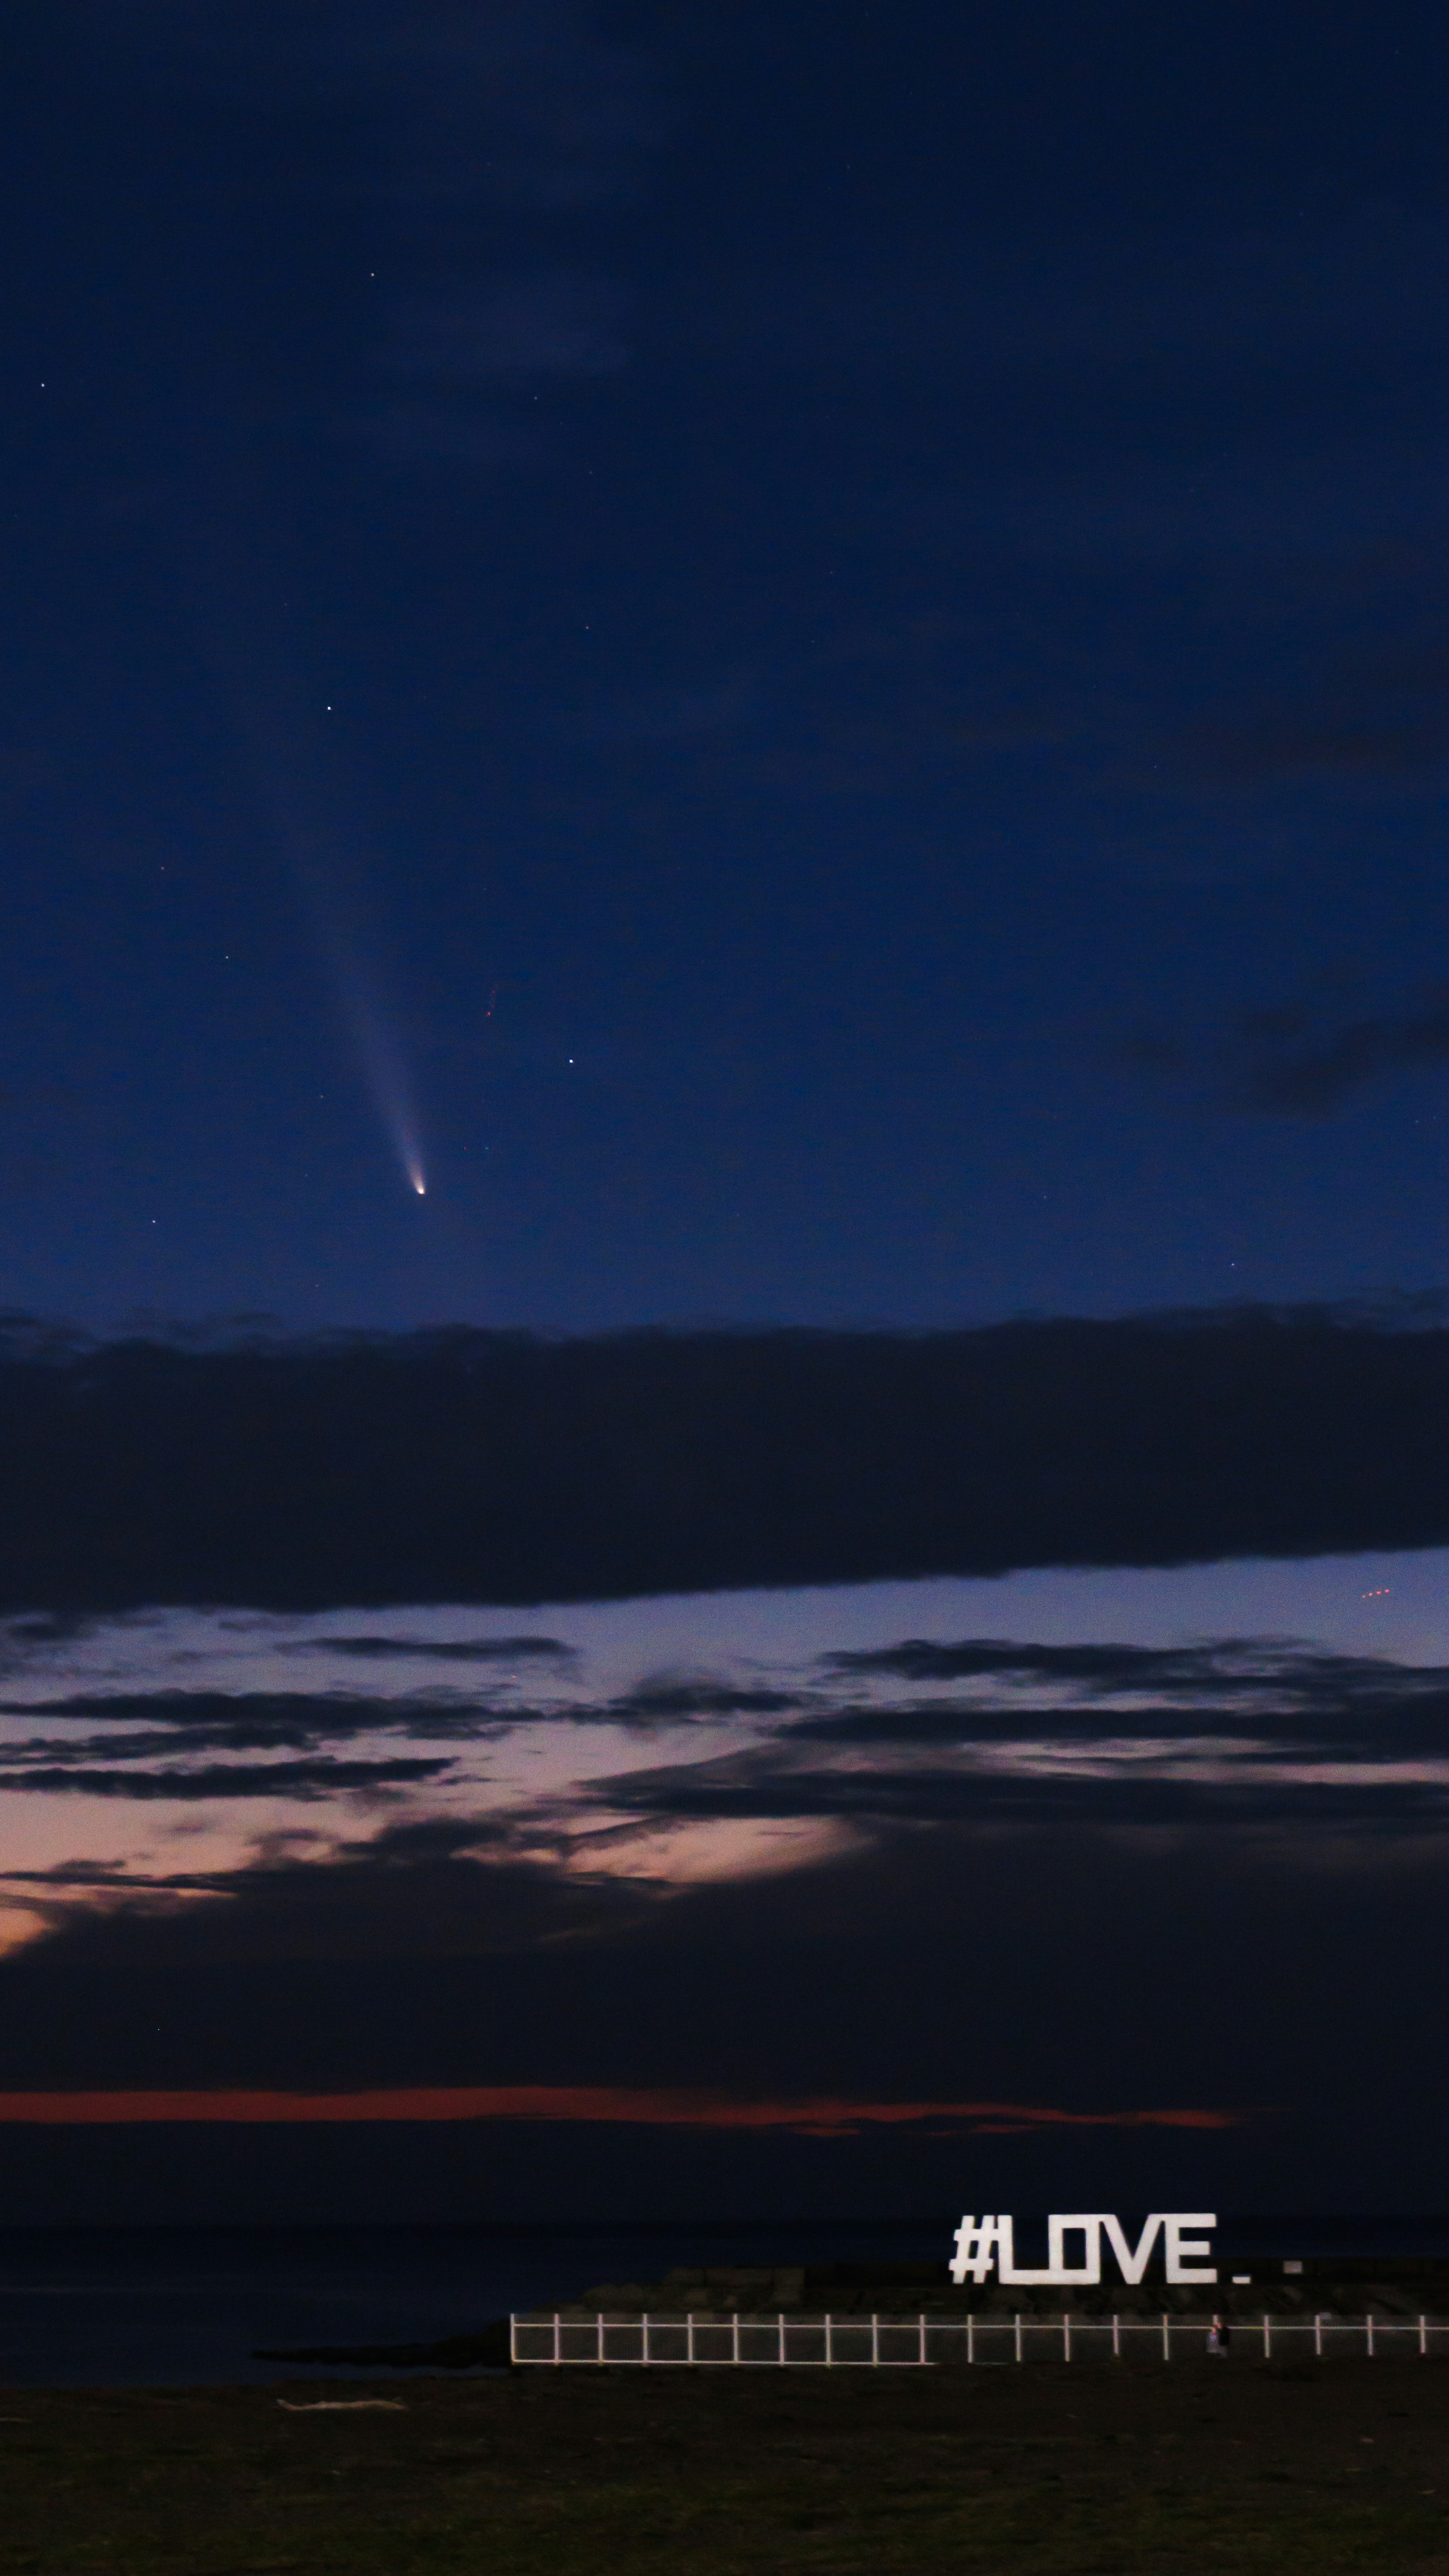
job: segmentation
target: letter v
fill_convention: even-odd
[[[1161,2213],[1149,2215],[1135,2251],[1130,2249],[1117,2216],[1103,2214],[1102,2222],[1109,2243],[1119,2263],[1124,2281],[1131,2285],[1140,2285],[1155,2241],[1164,2221]]]

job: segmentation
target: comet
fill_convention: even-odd
[[[388,980],[376,970],[377,937],[367,920],[359,831],[347,818],[354,801],[338,773],[335,749],[304,715],[307,702],[319,696],[290,665],[258,590],[254,544],[244,559],[230,534],[196,520],[187,522],[183,585],[210,664],[225,693],[237,732],[250,752],[260,800],[291,868],[344,1028],[402,1180],[420,1198],[426,1195],[418,1113],[396,1015],[385,998]],[[233,514],[237,528],[265,518],[251,492]]]
[[[345,1030],[350,1037],[364,1084],[404,1181],[419,1198],[427,1194],[418,1117],[409,1071],[393,1016],[381,994],[353,900],[349,900],[337,866],[319,845],[319,837],[303,829],[284,811],[281,834],[290,855]]]
[[[412,1191],[420,1198],[427,1195],[418,1121],[406,1065],[391,1022],[356,951],[340,932],[336,917],[324,925],[323,944],[342,1005],[353,1034],[365,1082],[402,1173]]]
[[[426,1195],[419,1122],[410,1076],[393,1015],[382,997],[356,907],[335,858],[318,833],[306,829],[293,814],[283,811],[283,833],[343,1019],[352,1038],[363,1079],[403,1178],[418,1197]]]

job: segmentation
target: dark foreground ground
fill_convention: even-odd
[[[922,2372],[520,2372],[507,2377],[145,2392],[0,2390],[0,2567],[45,2576],[325,2576],[332,2570],[379,2576],[582,2575],[604,2570],[779,2571],[1103,2571],[1164,2569],[1433,2571],[1449,2576],[1449,2362],[1411,2358],[1271,2363],[1236,2354],[1225,2363],[1023,2365]]]

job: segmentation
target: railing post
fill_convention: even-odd
[[[715,2329],[728,2322],[731,2340],[727,2354],[700,2345],[696,2312],[672,2316],[595,2314],[589,2347],[583,2343],[589,2320],[555,2311],[530,2315],[509,2311],[508,2357],[510,2365],[549,2364],[557,2368],[590,2361],[602,2367],[621,2357],[609,2351],[610,2324],[627,2338],[637,2328],[642,2342],[635,2360],[643,2367],[670,2361],[655,2350],[651,2329],[663,2324],[670,2334],[685,2330],[684,2364],[694,2369],[725,2360],[739,2367],[744,2361],[741,2313],[717,2318]],[[870,2325],[869,2367],[879,2369],[894,2366],[931,2366],[931,2336],[965,2331],[965,2363],[976,2364],[976,2313],[937,2316],[920,2309],[915,2318],[914,2351],[908,2354],[903,2340],[912,2325],[908,2316],[876,2312],[847,2321],[853,2333]],[[790,2346],[791,2326],[810,2335],[824,2329],[824,2366],[842,2367],[835,2345],[835,2313],[803,2318],[776,2311],[774,2361],[783,2368],[800,2357]],[[1353,2331],[1351,2317],[1319,2309],[1308,2316],[1288,2314],[1283,2322],[1288,2334],[1312,2332],[1315,2356],[1321,2360],[1328,2353],[1328,2333]],[[1110,2327],[1113,2358],[1122,2359],[1124,2331],[1157,2331],[1146,2318],[1114,2311],[1109,2318],[1087,2316],[1087,2334]],[[1372,2309],[1361,2314],[1367,2357],[1376,2357],[1378,2325],[1389,2335],[1414,2332],[1414,2316],[1377,2318]],[[1023,2363],[1027,2328],[1051,2331],[1046,2316],[1018,2311],[1011,2318],[1015,2361]],[[1429,2358],[1433,2333],[1449,2339],[1449,2317],[1422,2312],[1417,2315],[1418,2353]],[[1063,2363],[1074,2360],[1074,2310],[1059,2311]],[[1274,2314],[1260,2312],[1263,2359],[1270,2362],[1274,2353]],[[1160,2311],[1162,2359],[1171,2361],[1174,2311]],[[564,2324],[573,2325],[579,2339],[572,2353],[564,2350]],[[886,2355],[883,2338],[887,2331],[902,2339],[900,2351]],[[550,2338],[545,2351],[524,2349],[529,2336]],[[1002,2331],[1007,2319],[986,2317],[988,2334]],[[751,2331],[763,2331],[766,2319],[755,2316]]]

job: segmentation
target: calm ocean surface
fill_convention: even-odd
[[[565,2299],[599,2280],[652,2280],[674,2264],[946,2260],[950,2229],[863,2222],[825,2226],[784,2222],[749,2226],[452,2227],[0,2229],[0,2381],[32,2385],[262,2383],[290,2375],[286,2365],[253,2361],[255,2346],[418,2341],[472,2331],[512,2309]],[[1216,2240],[1220,2259],[1262,2253],[1449,2254],[1449,2218],[1281,2218],[1224,2220]]]

